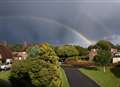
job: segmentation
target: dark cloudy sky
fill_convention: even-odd
[[[63,44],[67,43],[72,44],[79,44],[83,46],[87,46],[96,41],[102,39],[106,39],[111,41],[116,44],[120,44],[120,0],[0,0],[0,41],[6,41],[14,43],[22,43],[23,41],[32,42],[43,42],[47,41],[54,44]]]

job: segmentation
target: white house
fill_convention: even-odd
[[[111,62],[116,63],[120,62],[120,52],[118,52],[114,54],[113,61]]]
[[[14,60],[25,60],[27,58],[27,54],[24,50],[23,52],[13,52],[13,56]]]

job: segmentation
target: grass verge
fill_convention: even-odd
[[[120,87],[120,69],[116,68],[112,68],[108,67],[106,70],[106,72],[103,72],[103,68],[101,67],[97,67],[96,69],[88,68],[80,68],[79,70],[86,75],[97,82],[101,87]]]
[[[64,71],[61,67],[60,69],[61,73],[60,72],[62,81],[63,82],[62,87],[70,87],[69,84],[68,80]]]
[[[0,71],[0,79],[4,80],[8,80],[10,75],[10,71]]]

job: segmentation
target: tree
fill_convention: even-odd
[[[68,57],[79,56],[79,52],[78,51],[74,46],[70,45],[63,45],[65,46],[61,46],[56,49],[56,54],[60,57]]]
[[[99,50],[97,55],[95,56],[94,60],[96,64],[103,66],[104,70],[104,73],[106,71],[106,67],[109,63],[110,65],[110,62],[112,58],[111,52],[109,51],[103,50]]]
[[[33,46],[29,48],[28,48],[27,52],[28,54],[28,58],[38,58],[50,63],[52,63],[56,65],[60,65],[58,63],[59,58],[56,54],[55,52],[48,43],[45,43],[39,46],[40,45],[37,45]]]
[[[79,56],[84,56],[88,55],[88,50],[89,49],[85,48],[79,46],[75,46],[75,47],[78,51],[79,52]]]
[[[37,59],[33,58],[35,59],[29,59],[16,62],[12,65],[11,76],[10,75],[10,80],[13,84],[13,87],[61,87],[62,82],[61,80],[59,71],[58,67],[53,64],[47,63],[47,62],[43,60]],[[15,85],[17,86],[14,86]]]
[[[60,68],[58,61],[59,58],[58,57],[54,51],[49,45],[48,43],[45,43],[39,46],[40,45],[37,45],[33,46],[29,48],[28,49],[27,51],[29,55],[27,59],[28,60],[24,60],[19,62],[15,62],[12,66],[11,74],[11,78],[13,78],[12,81],[13,82],[14,78],[17,82],[21,82],[24,86],[19,86],[22,87],[61,87],[62,82],[61,80],[59,68]],[[15,79],[19,79],[19,81],[18,81]],[[30,85],[35,85],[33,86]]]
[[[36,46],[33,46],[27,49],[28,57],[29,58],[37,58],[41,52],[41,51],[38,45],[34,45]]]
[[[120,51],[120,45],[118,44],[114,47],[119,51]]]
[[[45,43],[40,46],[40,51],[41,53],[39,58],[46,61],[47,62],[54,64],[57,66],[59,65],[59,61],[58,63],[59,58],[55,52],[51,47],[52,46],[47,43]]]
[[[115,46],[109,41],[105,40],[101,40],[96,43],[96,47],[99,49],[105,50],[109,50],[113,47]]]
[[[23,46],[22,44],[12,44],[8,46],[12,51],[18,52],[22,50]]]

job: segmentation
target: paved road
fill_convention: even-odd
[[[66,75],[68,78],[70,85],[70,87],[101,87],[99,86],[95,83],[95,82],[84,75],[79,71],[77,69],[73,68],[64,68]]]

